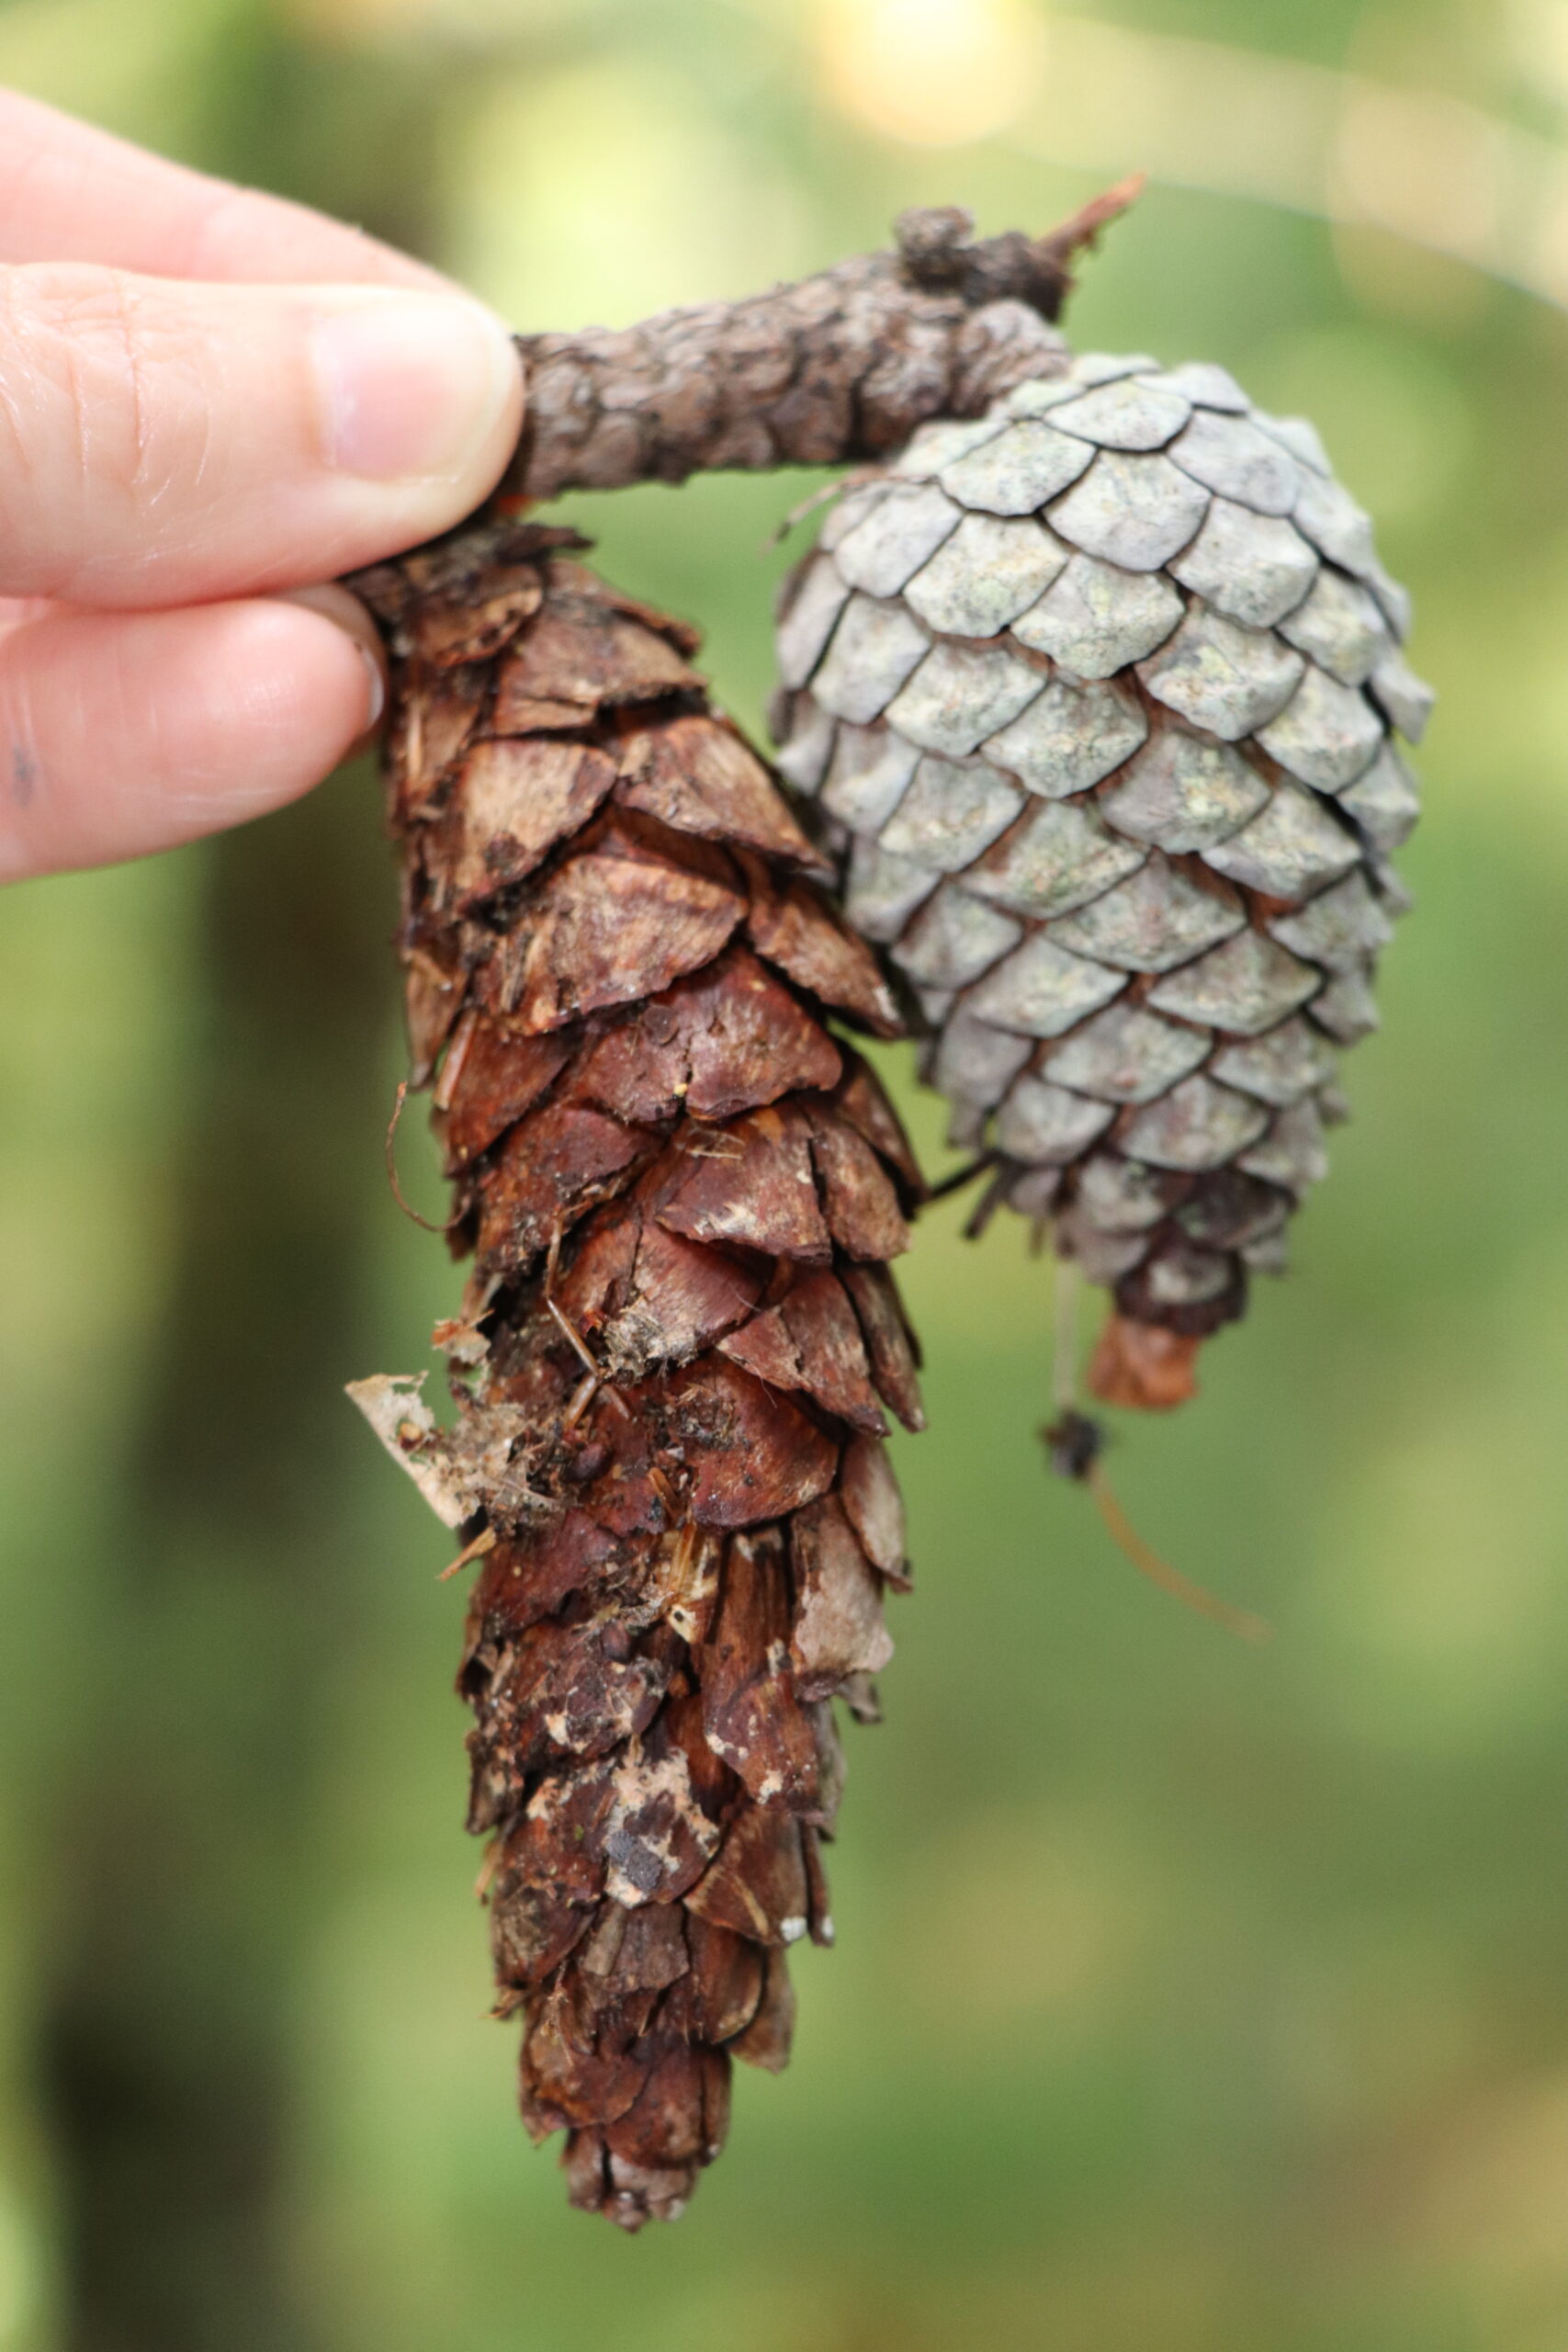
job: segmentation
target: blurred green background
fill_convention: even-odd
[[[1417,662],[1444,696],[1427,755],[1430,820],[1404,860],[1421,905],[1388,961],[1384,1029],[1349,1065],[1357,1116],[1299,1229],[1296,1272],[1209,1352],[1199,1406],[1120,1432],[1115,1475],[1139,1521],[1182,1566],[1278,1622],[1272,1648],[1249,1652],[1143,1586],[1034,1445],[1048,1391],[1047,1281],[1010,1228],[971,1249],[949,1204],[922,1227],[906,1281],[929,1347],[931,1434],[901,1445],[920,1589],[897,1607],[886,1727],[856,1734],[835,1882],[840,1949],[803,1959],[797,2058],[782,2081],[741,2073],[731,2148],[681,2225],[631,2242],[566,2211],[551,2156],[529,2151],[513,2114],[513,2033],[493,2026],[462,1804],[458,1589],[434,1583],[445,1541],[341,1398],[351,1374],[416,1368],[457,1276],[387,1197],[380,1138],[400,1058],[389,953],[395,884],[367,769],[221,845],[6,893],[0,924],[0,2352],[924,2352],[974,2343],[1097,2352],[1564,2352],[1568,2345],[1568,6],[1563,0],[1111,0],[1099,12],[964,0],[15,0],[0,8],[0,78],[186,159],[318,202],[444,260],[525,327],[568,326],[753,288],[877,241],[906,202],[964,200],[987,229],[1046,223],[1139,164],[1153,189],[1086,273],[1071,321],[1079,344],[1221,359],[1270,408],[1310,411],[1418,601]],[[808,483],[784,478],[575,502],[619,580],[702,620],[720,691],[753,720],[767,689],[771,524]],[[434,1166],[410,1125],[405,1181],[434,1207]],[[931,1164],[946,1164],[931,1105],[909,1102]]]

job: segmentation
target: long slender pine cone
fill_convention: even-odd
[[[357,1401],[479,1564],[458,1686],[473,1710],[470,1830],[491,1839],[488,1887],[500,2014],[523,2010],[522,2113],[536,2139],[564,2130],[570,2199],[630,2228],[676,2213],[725,2137],[730,2057],[782,2067],[792,2033],[787,1947],[832,1935],[821,1858],[843,1776],[830,1700],[874,1721],[874,1676],[889,1656],[882,1594],[907,1585],[902,1510],[884,1446],[886,1408],[920,1426],[914,1348],[886,1262],[903,1250],[920,1178],[898,1124],[868,1066],[827,1026],[829,1013],[882,1037],[899,1024],[873,958],[817,890],[823,865],[763,765],[705,698],[691,630],[617,593],[572,559],[573,533],[503,522],[470,529],[355,580],[387,633],[395,670],[389,797],[407,876],[402,941],[415,1082],[434,1082],[435,1120],[455,1188],[453,1248],[476,1261],[459,1317],[441,1329],[458,1417],[443,1433],[410,1381],[358,1383]]]
[[[1066,355],[972,422],[927,424],[884,470],[853,476],[785,592],[779,632],[781,769],[819,810],[817,837],[842,861],[849,919],[888,951],[925,1016],[928,1075],[954,1106],[954,1140],[986,1154],[995,1171],[988,1198],[1053,1220],[1055,1246],[1116,1297],[1089,1377],[1108,1401],[1163,1407],[1190,1395],[1199,1341],[1244,1310],[1249,1270],[1282,1271],[1286,1219],[1325,1165],[1323,1125],[1343,1114],[1336,1054],[1377,1026],[1371,981],[1405,895],[1387,859],[1414,825],[1418,798],[1392,732],[1420,738],[1431,699],[1402,658],[1410,605],[1377,561],[1368,519],[1336,481],[1311,425],[1258,413],[1223,368]]]

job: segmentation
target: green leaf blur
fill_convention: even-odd
[[[1234,1645],[1135,1579],[1079,1495],[1048,1480],[1033,1433],[1049,1403],[1049,1278],[1010,1227],[966,1246],[952,1204],[925,1221],[905,1279],[928,1348],[931,1434],[901,1444],[919,1589],[895,1606],[885,1727],[851,1734],[852,1782],[833,1864],[839,1948],[803,1960],[797,2057],[781,2081],[742,2074],[730,2148],[681,2225],[630,2243],[574,2214],[513,2117],[513,2031],[485,2022],[489,1969],[461,1817],[460,1590],[434,1584],[446,1540],[341,1397],[352,1374],[415,1369],[459,1278],[387,1197],[380,1139],[399,1068],[391,868],[367,768],[220,846],[8,892],[0,903],[0,2352],[937,2352],[975,2345],[1110,2352],[1560,2352],[1568,2340],[1568,0],[1110,0],[1098,14],[984,0],[12,0],[0,10],[0,78],[193,162],[314,201],[439,258],[528,328],[610,321],[807,271],[874,241],[906,202],[966,201],[987,229],[1044,224],[1145,162],[1154,187],[1086,272],[1070,322],[1079,345],[1222,360],[1271,409],[1310,411],[1418,605],[1416,659],[1443,696],[1425,759],[1429,818],[1403,863],[1420,901],[1386,963],[1383,1030],[1348,1066],[1356,1115],[1299,1227],[1295,1272],[1208,1352],[1199,1406],[1118,1431],[1114,1476],[1141,1525],[1181,1567],[1279,1626],[1265,1653]],[[811,480],[776,477],[570,502],[615,578],[702,621],[720,692],[753,724],[767,691],[773,526]],[[904,1051],[886,1057],[932,1166],[946,1162]],[[434,1162],[408,1122],[404,1183],[434,1208]]]

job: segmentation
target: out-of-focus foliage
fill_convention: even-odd
[[[130,1920],[180,1917],[179,1953],[141,1955],[153,2037],[177,2052],[266,2007],[276,2076],[271,2185],[286,2221],[281,2269],[320,2352],[933,2352],[961,2342],[1117,2352],[1553,2352],[1568,2339],[1568,5],[1563,0],[1125,0],[1077,17],[1027,0],[17,0],[0,12],[0,77],[212,168],[260,180],[421,243],[525,326],[621,321],[671,301],[744,290],[883,238],[892,211],[914,200],[970,202],[986,228],[1045,223],[1118,175],[1151,161],[1157,181],[1086,276],[1071,323],[1078,342],[1228,365],[1270,407],[1311,410],[1350,486],[1377,512],[1391,567],[1415,585],[1419,666],[1440,685],[1427,820],[1404,863],[1420,899],[1388,961],[1384,1035],[1356,1056],[1354,1120],[1300,1229],[1296,1272],[1212,1350],[1199,1406],[1126,1430],[1115,1475],[1140,1520],[1184,1567],[1267,1611],[1280,1638],[1262,1655],[1178,1612],[1132,1577],[1086,1505],[1047,1480],[1032,1438],[1048,1399],[1046,1277],[1009,1229],[973,1250],[939,1208],[919,1234],[907,1282],[930,1353],[931,1435],[902,1445],[920,1589],[897,1607],[887,1724],[852,1736],[852,1785],[834,1860],[840,1945],[801,1966],[802,2026],[791,2072],[744,2077],[728,2154],[685,2221],[632,2245],[565,2211],[512,2113],[511,2034],[488,2023],[482,1927],[459,1827],[462,1717],[447,1685],[462,1603],[435,1586],[443,1538],[355,1424],[338,1385],[352,1373],[412,1368],[457,1278],[394,1212],[380,1175],[378,1099],[399,1064],[389,961],[377,1071],[358,1028],[309,1047],[288,975],[310,958],[334,989],[319,882],[297,937],[290,845],[340,858],[357,937],[392,916],[372,785],[363,770],[227,850],[9,891],[0,908],[0,2348],[53,2352],[67,2340],[64,2214],[77,2190],[39,2040],[101,1957],[82,1948],[85,1873],[103,1869],[106,1821]],[[748,479],[574,503],[626,586],[699,618],[722,690],[754,720],[766,685],[770,555],[759,551],[807,483]],[[239,1428],[198,1409],[207,1348],[241,1372],[288,1306],[292,1347],[252,1370],[276,1411]],[[209,2342],[274,2345],[239,2264],[208,2282]],[[156,1791],[193,1757],[216,1776],[151,1804],[140,1843],[127,1782]],[[319,1234],[353,1261],[335,1290],[279,1236]],[[411,1130],[408,1182],[436,1197]]]

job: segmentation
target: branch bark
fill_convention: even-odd
[[[896,249],[856,257],[816,277],[739,302],[675,309],[623,332],[600,329],[517,338],[527,383],[527,415],[520,445],[498,494],[540,502],[573,489],[611,490],[647,481],[678,483],[695,471],[840,464],[880,457],[931,415],[974,416],[1022,379],[1059,370],[1066,345],[1055,325],[1073,282],[1069,265],[1142,191],[1142,176],[1121,183],[1039,240],[1015,232],[976,243],[971,215],[958,207],[906,211],[895,225]]]

